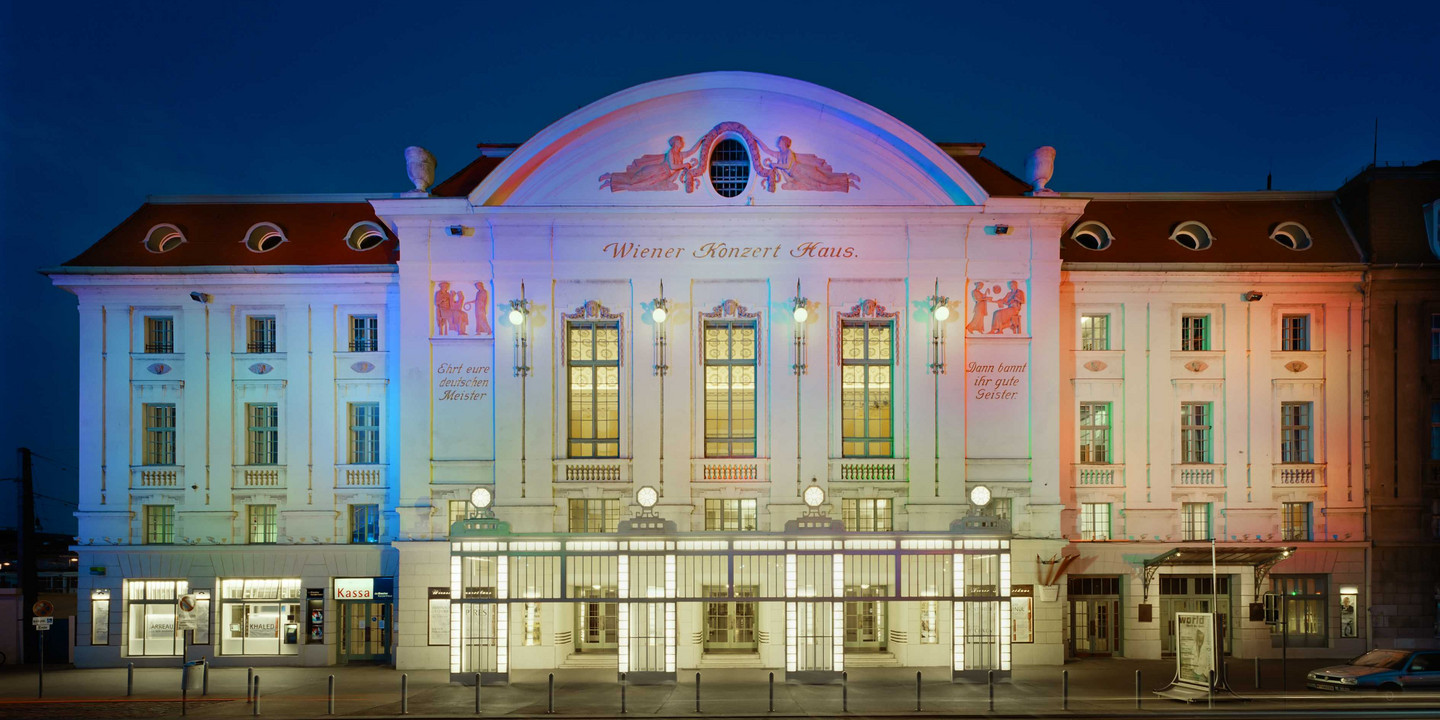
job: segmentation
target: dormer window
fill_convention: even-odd
[[[1271,239],[1292,250],[1306,250],[1312,246],[1313,241],[1307,229],[1298,223],[1294,222],[1282,222],[1270,234]]]
[[[748,184],[750,165],[749,153],[741,142],[734,138],[726,138],[717,143],[711,153],[709,163],[709,173],[712,186],[718,194],[726,198],[733,198],[742,193]]]
[[[347,233],[345,239],[346,243],[352,250],[361,251],[369,250],[383,243],[387,239],[384,231],[376,224],[372,222],[361,222],[354,225]]]
[[[288,240],[281,229],[272,223],[258,223],[245,234],[244,243],[251,252],[261,253],[273,250]]]
[[[160,224],[151,229],[145,238],[144,245],[148,251],[159,254],[173,250],[186,241],[184,235],[176,226],[169,224]]]
[[[1080,224],[1071,232],[1071,239],[1086,249],[1099,251],[1107,249],[1113,241],[1113,236],[1108,227],[1101,223],[1094,221],[1088,221]]]
[[[1213,243],[1214,237],[1204,224],[1197,221],[1188,221],[1179,224],[1171,234],[1170,238],[1189,250],[1198,251],[1208,249]]]

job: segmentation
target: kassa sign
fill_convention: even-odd
[[[334,583],[334,600],[374,600],[374,578],[335,578]]]

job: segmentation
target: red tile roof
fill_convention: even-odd
[[[1256,192],[1182,196],[1096,195],[1079,221],[1062,236],[1061,260],[1071,263],[1185,263],[1196,264],[1361,263],[1364,259],[1341,219],[1332,193],[1305,194]],[[1213,244],[1206,250],[1190,250],[1169,237],[1180,222],[1200,221],[1213,233]],[[1075,227],[1088,221],[1099,221],[1109,229],[1114,239],[1107,249],[1091,251],[1070,238]],[[1310,233],[1314,245],[1303,251],[1292,250],[1269,238],[1272,231],[1282,222],[1298,222]]]
[[[478,144],[482,154],[458,172],[431,188],[431,195],[438,197],[467,197],[518,145],[516,144]]]
[[[200,202],[192,203],[146,203],[88,249],[66,263],[63,267],[297,266],[344,265],[392,265],[398,261],[398,240],[379,220],[368,202],[250,202],[246,203]],[[288,240],[269,252],[251,252],[244,242],[246,233],[258,223],[269,222],[280,228]],[[364,252],[351,249],[346,242],[346,235],[357,222],[370,221],[383,229],[387,240]],[[154,226],[166,223],[178,227],[187,241],[167,252],[153,253],[143,243]]]

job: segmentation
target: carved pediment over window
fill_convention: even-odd
[[[843,327],[847,321],[864,320],[877,320],[893,322],[899,316],[899,312],[890,312],[875,299],[864,299],[848,310],[837,313],[835,332],[836,352],[838,358],[842,353]],[[891,350],[898,353],[898,347]]]
[[[735,300],[726,300],[714,307],[710,312],[700,312],[701,319],[758,319],[761,312],[752,312]]]
[[[597,300],[590,300],[579,305],[572,313],[561,313],[562,323],[560,324],[562,356],[568,365],[570,354],[569,339],[570,335],[569,322],[574,321],[612,321],[617,323],[618,342],[617,343],[618,359],[623,365],[623,353],[625,341],[623,314],[613,312]]]
[[[611,312],[608,308],[596,300],[590,300],[580,305],[572,313],[562,313],[562,318],[566,320],[589,319],[621,321],[621,314]]]

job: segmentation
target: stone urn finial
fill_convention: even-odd
[[[1026,164],[1025,177],[1031,186],[1031,190],[1028,194],[1032,196],[1052,196],[1058,194],[1054,191],[1045,187],[1053,175],[1056,150],[1050,146],[1043,146],[1034,150],[1029,157]]]
[[[421,196],[428,195],[427,189],[433,183],[436,164],[435,157],[425,148],[418,146],[411,146],[406,148],[404,152],[407,174],[415,189],[405,194]]]

